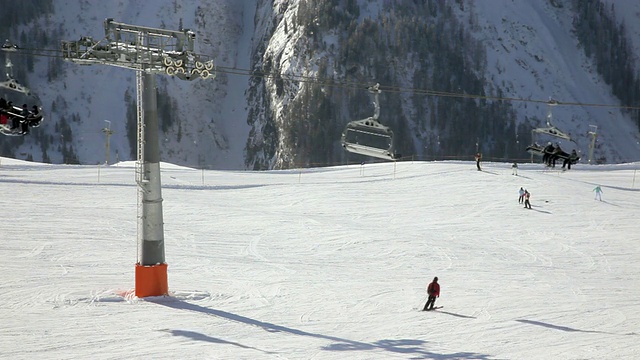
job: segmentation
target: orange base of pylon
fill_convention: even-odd
[[[147,266],[141,265],[137,262],[135,270],[135,295],[138,297],[160,296],[168,294],[167,264],[162,264]]]

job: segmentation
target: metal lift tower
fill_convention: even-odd
[[[138,251],[135,272],[135,295],[140,297],[168,295],[167,266],[165,260],[160,166],[159,131],[155,74],[164,74],[187,80],[214,78],[215,73],[214,62],[194,52],[195,33],[189,30],[174,31],[126,24],[116,22],[108,18],[104,22],[105,40],[95,41],[89,37],[83,37],[77,41],[65,41],[61,43],[64,59],[78,64],[87,65],[97,64],[121,67],[136,71],[137,118],[137,148],[136,181],[138,185]]]

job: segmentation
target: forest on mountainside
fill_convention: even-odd
[[[306,82],[300,86],[284,114],[279,131],[284,133],[284,148],[290,149],[287,166],[298,164],[339,162],[344,155],[337,142],[341,130],[347,122],[372,116],[373,108],[370,94],[363,89],[376,83],[394,86],[385,88],[380,96],[380,122],[392,128],[395,134],[396,151],[402,154],[415,154],[418,158],[437,159],[443,155],[455,158],[466,158],[477,151],[491,153],[497,159],[519,158],[522,152],[518,139],[529,139],[533,124],[516,120],[516,114],[510,102],[486,99],[504,98],[503,89],[486,81],[487,63],[484,45],[472,36],[472,31],[479,31],[472,15],[468,23],[461,23],[454,10],[473,11],[472,6],[464,9],[465,1],[430,0],[407,2],[381,2],[382,9],[372,16],[364,15],[358,1],[319,0],[300,3],[293,23],[284,25],[291,32],[303,26],[307,40],[305,57],[308,67],[316,67],[317,82]],[[615,21],[612,9],[606,9],[600,1],[584,2],[575,0],[575,30],[587,56],[594,59],[599,73],[625,106],[638,106],[638,77],[635,70],[633,53],[625,34],[624,25]],[[277,71],[278,58],[266,58],[270,70]],[[287,97],[286,86],[278,85],[279,96]],[[553,6],[562,7],[562,2],[552,1]],[[459,94],[463,96],[442,96],[442,94]],[[274,21],[283,21],[281,16]]]
[[[366,118],[373,113],[372,97],[364,88],[374,84],[397,84],[398,88],[384,88],[380,98],[380,122],[394,129],[396,148],[398,153],[437,157],[440,153],[456,157],[464,157],[477,151],[486,151],[506,157],[514,157],[521,149],[514,147],[518,133],[525,134],[531,130],[527,127],[515,128],[515,115],[509,103],[479,99],[432,96],[409,89],[427,89],[433,93],[450,93],[501,96],[501,90],[486,86],[484,79],[487,65],[483,45],[472,37],[468,28],[457,19],[452,10],[455,3],[431,0],[420,2],[385,2],[384,8],[373,18],[365,17],[359,22],[360,10],[356,1],[321,0],[313,3],[301,2],[292,29],[306,24],[305,31],[311,42],[307,48],[318,58],[318,82],[304,83],[299,95],[293,100],[285,120],[288,144],[296,155],[295,162],[337,162],[343,155],[340,148],[335,146],[341,130],[348,121]],[[326,38],[336,36],[338,40],[335,44]],[[361,84],[361,87],[345,86],[341,84]],[[340,106],[346,98],[351,99],[346,106]],[[492,89],[490,94],[486,94],[485,88]],[[423,147],[415,146],[423,143],[428,145]]]
[[[601,0],[589,1],[572,0],[575,10],[574,26],[577,36],[586,55],[595,60],[598,72],[611,87],[614,95],[619,98],[623,106],[634,107],[640,107],[640,74],[635,63],[636,56],[626,35],[626,28],[624,22],[617,22],[615,15],[615,2],[608,8]],[[640,110],[636,109],[631,111],[640,130]]]
[[[41,17],[48,20],[48,15],[54,13],[53,0],[22,0],[12,1],[11,6],[5,6],[0,14],[0,37],[19,48],[19,52],[0,52],[0,63],[6,65],[11,64],[10,73],[5,67],[7,74],[30,89],[34,96],[38,97],[38,90],[28,82],[28,74],[33,72],[35,61],[47,61],[47,80],[51,81],[65,75],[61,57],[49,56],[43,59],[37,57],[35,53],[43,53],[42,49],[55,49],[59,47],[58,39],[64,31],[61,26],[53,34],[38,27],[26,27],[26,31],[22,26],[27,24]],[[58,96],[52,102],[39,104],[43,109],[46,121],[55,121],[54,133],[31,132],[31,136],[39,146],[42,156],[43,162],[50,162],[48,153],[52,148],[62,153],[64,163],[71,164],[79,163],[77,155],[74,150],[72,128],[68,122],[82,121],[77,113],[71,114],[70,118],[63,116],[52,118],[51,114],[60,108],[66,108],[68,105],[62,96]],[[15,149],[21,144],[25,142],[25,137],[7,137],[0,145],[0,156],[15,157]],[[34,154],[28,154],[26,160],[32,161]]]

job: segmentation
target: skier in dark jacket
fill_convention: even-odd
[[[434,277],[433,281],[427,286],[428,298],[428,300],[423,309],[423,311],[425,311],[432,310],[434,307],[436,298],[439,297],[440,291],[440,287],[438,283],[438,277]]]
[[[29,133],[28,120],[28,118],[30,114],[28,109],[27,104],[23,104],[21,115],[23,118],[21,122],[21,133],[25,135]]]

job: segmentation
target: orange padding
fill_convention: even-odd
[[[168,294],[167,267],[167,263],[149,266],[141,265],[137,262],[135,272],[135,294],[137,297],[160,296]]]

